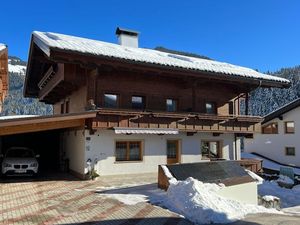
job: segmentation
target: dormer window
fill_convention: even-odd
[[[177,111],[177,100],[171,99],[167,99],[166,102],[166,108],[167,112],[173,112]]]
[[[205,105],[205,112],[208,114],[217,114],[216,107],[216,103],[212,102],[206,102]]]
[[[141,110],[145,109],[145,97],[141,96],[132,96],[132,109],[136,109]]]
[[[118,106],[119,98],[117,94],[104,94],[104,107],[109,108],[118,108]]]

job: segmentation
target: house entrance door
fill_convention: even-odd
[[[180,161],[180,155],[179,144],[179,140],[168,140],[167,143],[167,164],[172,164],[179,163]]]

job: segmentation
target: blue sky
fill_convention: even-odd
[[[141,32],[140,41],[140,47],[153,48],[157,46],[162,46],[176,50],[181,50],[205,55],[214,59],[264,71],[274,71],[280,68],[300,65],[300,1],[296,0],[196,0],[185,1],[167,0],[136,1],[132,0],[120,1],[114,0],[105,1],[89,0],[54,0],[48,1],[36,0],[16,1],[1,1],[1,18],[0,42],[8,44],[10,55],[15,55],[27,60],[31,32],[35,30],[56,32],[116,43],[115,30],[117,26],[134,29]]]

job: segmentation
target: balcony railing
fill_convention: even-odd
[[[177,129],[180,131],[192,132],[205,131],[220,133],[252,133],[259,130],[260,126],[259,124],[262,120],[262,118],[257,116],[231,115],[225,115],[205,114],[194,112],[169,112],[147,111],[139,111],[120,109],[111,109],[99,108],[98,111],[97,117],[93,120],[91,125],[93,129],[104,129],[118,127],[141,128],[166,128]]]

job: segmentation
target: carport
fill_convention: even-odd
[[[9,147],[27,147],[33,149],[35,153],[40,155],[39,160],[39,168],[42,175],[52,172],[64,172],[68,171],[68,165],[71,158],[66,157],[64,146],[64,140],[62,137],[63,132],[70,130],[85,129],[86,119],[92,118],[96,116],[96,112],[85,112],[83,113],[66,114],[46,116],[16,116],[0,117],[0,151],[3,155]]]

